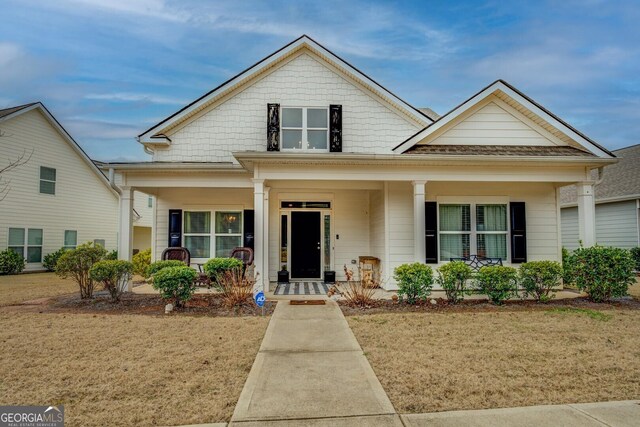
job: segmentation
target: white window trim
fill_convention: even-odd
[[[6,248],[9,249],[10,247],[14,248],[18,247],[22,247],[22,255],[26,262],[31,265],[38,264],[42,264],[43,258],[44,257],[43,250],[44,245],[45,237],[44,227],[33,227],[15,226],[11,226],[7,228],[7,244]],[[9,244],[9,229],[20,229],[24,230],[24,242],[22,246],[12,245]],[[29,232],[30,228],[32,230],[42,230],[42,244],[38,245],[30,245],[28,242]],[[27,257],[27,252],[29,247],[37,247],[41,248],[40,261],[36,262],[28,262]]]
[[[57,192],[57,168],[50,167],[48,166],[41,165],[38,169],[39,174],[38,187],[38,194],[44,195],[47,196],[55,196]],[[42,167],[54,170],[56,175],[56,179],[54,180],[50,180],[42,178]],[[46,182],[50,182],[54,184],[54,190],[53,194],[45,193],[42,192],[40,186],[42,181]]]
[[[502,260],[504,264],[510,264],[511,260],[511,243],[509,238],[511,231],[509,217],[509,197],[473,196],[464,197],[460,196],[441,196],[436,199],[438,207],[437,223],[438,231],[438,264],[448,263],[450,260],[444,260],[440,258],[441,243],[440,238],[441,234],[469,234],[470,255],[477,255],[477,238],[478,234],[502,234],[506,236],[506,258]],[[448,205],[452,204],[463,205],[470,205],[470,217],[471,223],[469,232],[463,231],[440,231],[440,205]],[[477,205],[506,205],[507,226],[507,230],[494,232],[486,231],[477,231],[477,214],[476,209]]]
[[[209,208],[199,208],[183,207],[183,219],[181,225],[183,244],[186,247],[184,243],[187,236],[208,236],[210,239],[210,248],[209,257],[205,258],[197,257],[192,257],[191,262],[200,263],[205,262],[211,258],[215,258],[216,250],[216,236],[231,236],[240,237],[242,242],[244,234],[244,207],[234,206],[225,207],[221,206],[213,209]],[[184,225],[185,223],[184,217],[186,212],[210,212],[210,233],[185,233]],[[219,234],[215,232],[215,222],[216,212],[222,212],[237,213],[241,216],[240,229],[240,233],[226,234]]]
[[[280,151],[301,152],[324,153],[329,152],[329,128],[330,123],[329,106],[308,106],[304,107],[300,106],[281,106],[280,117]],[[324,128],[311,128],[307,127],[307,109],[324,109],[327,113],[327,126]],[[283,111],[285,108],[296,109],[302,109],[302,127],[283,127],[282,123],[283,115]],[[283,132],[286,130],[301,130],[303,140],[302,142],[307,148],[284,148],[283,143]],[[310,130],[322,130],[326,131],[326,149],[312,149],[308,148],[307,131]]]

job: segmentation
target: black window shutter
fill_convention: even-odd
[[[170,209],[169,212],[169,225],[168,230],[169,234],[168,239],[168,247],[182,247],[182,210],[176,209]]]
[[[425,263],[432,264],[438,263],[437,214],[438,211],[437,206],[437,202],[425,202],[425,230],[426,252],[426,258]]]
[[[280,137],[280,105],[275,103],[267,103],[267,151],[279,151],[280,149],[279,141]]]
[[[243,246],[248,248],[254,249],[254,210],[244,210],[243,217],[243,228],[244,232],[243,239]]]
[[[330,147],[330,152],[342,152],[342,105],[330,105],[329,111],[330,117],[330,133],[329,137]]]
[[[510,209],[511,241],[511,263],[523,263],[527,261],[526,223],[526,211],[524,202],[510,202]]]

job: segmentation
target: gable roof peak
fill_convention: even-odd
[[[274,52],[197,99],[142,133],[136,139],[143,144],[156,144],[167,145],[171,143],[166,136],[161,136],[165,131],[205,108],[223,95],[247,82],[253,77],[266,70],[276,63],[304,47],[317,54],[325,60],[335,66],[346,74],[361,82],[373,93],[385,99],[398,109],[421,125],[432,123],[433,119],[423,112],[408,103],[393,93],[349,63],[341,58],[306,34],[305,33]]]

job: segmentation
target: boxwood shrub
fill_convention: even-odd
[[[63,247],[56,251],[48,254],[43,257],[43,267],[50,271],[55,271],[56,266],[59,259],[65,251],[69,250]]]
[[[110,294],[113,301],[118,303],[127,283],[131,278],[133,271],[133,263],[122,260],[104,260],[94,263],[89,272],[90,278],[95,281],[101,283]]]
[[[486,294],[494,304],[502,305],[503,302],[517,294],[517,284],[518,274],[515,268],[507,266],[485,266],[480,269],[476,277],[478,283],[478,287],[482,294]]]
[[[636,272],[640,272],[640,247],[635,247],[631,249],[631,253],[633,260],[634,258],[635,268]]]
[[[204,264],[203,268],[205,272],[209,277],[211,279],[212,283],[217,285],[221,276],[227,272],[234,270],[241,270],[243,267],[243,263],[239,259],[233,258],[211,258]]]
[[[141,276],[145,276],[147,270],[151,263],[151,250],[150,248],[139,252],[134,255],[132,259],[133,265],[133,273]]]
[[[183,264],[181,266],[165,267],[155,273],[153,277],[153,287],[160,291],[162,298],[173,302],[176,307],[180,307],[191,298],[195,290],[195,280],[197,276],[197,272],[193,269]]]
[[[439,276],[437,280],[438,283],[445,291],[448,301],[455,304],[462,300],[465,295],[469,295],[472,291],[467,285],[467,281],[472,277],[473,271],[470,266],[461,261],[454,261],[443,265],[438,270]]]
[[[563,269],[560,263],[553,261],[531,261],[521,265],[519,270],[520,278],[520,284],[523,289],[525,297],[531,296],[540,302],[549,302],[554,296],[551,291],[559,286],[563,273]]]
[[[415,304],[420,300],[425,300],[430,295],[433,284],[433,272],[430,266],[418,262],[410,264],[403,264],[394,269],[394,278],[397,282],[399,288],[397,293],[400,301],[406,300],[409,304]]]
[[[630,251],[620,248],[597,246],[586,248],[580,248],[574,251],[571,256],[573,273],[578,289],[587,293],[590,299],[596,302],[602,302],[607,301],[614,297],[621,297],[627,294],[628,288],[635,280],[635,275],[633,271],[635,264]]]
[[[55,270],[57,275],[63,278],[72,277],[79,286],[80,292],[81,299],[93,298],[94,283],[89,275],[89,271],[94,263],[103,260],[107,253],[103,246],[94,244],[93,242],[88,242],[80,245],[75,249],[65,251],[58,260]]]
[[[0,275],[5,275],[18,274],[23,271],[26,265],[26,261],[21,255],[17,253],[12,250],[7,249],[7,250],[0,252]]]
[[[164,268],[171,267],[175,267],[186,266],[184,262],[177,260],[165,260],[161,261],[157,261],[149,265],[146,271],[145,277],[148,278],[155,275],[158,272]]]

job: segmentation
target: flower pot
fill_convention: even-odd
[[[280,270],[282,271],[278,271],[278,283],[289,283],[289,272],[286,270]]]
[[[336,275],[335,271],[325,271],[324,274],[324,282],[327,283],[335,283],[336,281]]]

